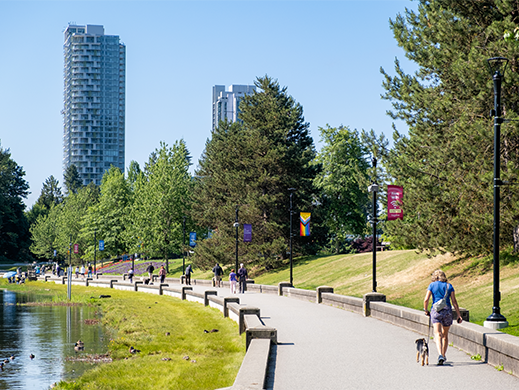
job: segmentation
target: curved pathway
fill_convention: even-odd
[[[272,348],[266,389],[285,390],[400,389],[418,389],[436,387],[454,388],[458,390],[494,388],[505,389],[519,389],[519,378],[500,371],[485,363],[474,361],[464,352],[452,347],[447,352],[447,361],[444,366],[436,366],[438,354],[431,339],[429,366],[423,367],[416,362],[415,339],[424,336],[379,320],[329,306],[316,304],[291,298],[252,292],[237,295],[240,299],[240,303],[258,307],[264,324],[278,330],[278,345]],[[231,296],[227,288],[216,288],[219,296]],[[192,286],[196,292],[214,288]]]

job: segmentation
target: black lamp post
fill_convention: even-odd
[[[94,274],[96,274],[96,257],[97,245],[96,230],[95,228],[94,235]],[[133,268],[133,263],[132,266]]]
[[[373,229],[373,234],[372,251],[373,253],[372,258],[373,258],[372,262],[373,282],[372,291],[376,292],[377,283],[376,280],[376,260],[377,238],[376,234],[378,218],[377,220],[377,194],[379,187],[376,181],[376,169],[377,159],[374,157],[372,158],[373,170],[374,168],[372,184],[368,188],[368,192],[373,192],[372,205],[373,206],[372,213],[372,217],[371,221]]]
[[[238,236],[239,222],[238,218],[239,212],[239,205],[236,205],[235,214],[235,221],[233,225],[235,228],[235,269],[237,273],[238,271]]]
[[[494,167],[493,192],[494,204],[493,243],[493,312],[487,319],[484,325],[491,328],[500,329],[508,326],[506,319],[500,312],[499,269],[500,264],[499,255],[500,227],[500,187],[503,183],[500,178],[500,127],[504,120],[501,117],[502,112],[501,89],[505,71],[508,63],[508,59],[501,57],[495,57],[487,60],[487,63],[493,77],[494,91],[494,109],[490,112],[494,117]]]
[[[184,215],[183,220],[183,243],[182,254],[183,262],[182,275],[185,275],[185,236],[186,232],[185,227],[186,222],[186,218]]]
[[[292,221],[293,209],[293,205],[292,200],[294,191],[297,189],[293,188],[289,188],[288,191],[290,191],[290,206],[289,210],[290,216],[290,228],[289,243],[290,265],[290,285],[293,286],[293,255],[292,246],[293,228]]]

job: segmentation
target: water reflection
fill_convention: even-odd
[[[95,308],[84,306],[67,307],[63,306],[17,306],[16,302],[24,302],[28,300],[38,300],[33,297],[4,290],[0,290],[0,301],[4,304],[0,305],[0,360],[8,359],[12,355],[16,356],[14,360],[9,360],[0,374],[0,390],[9,389],[48,389],[53,383],[62,380],[70,380],[78,376],[87,369],[91,368],[90,363],[70,362],[65,357],[106,353],[108,340],[104,338],[101,325],[87,325],[84,320],[95,318]],[[79,352],[74,351],[74,343],[80,339],[85,342],[85,351]],[[35,358],[31,361],[30,354],[34,354]]]

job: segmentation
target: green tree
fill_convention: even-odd
[[[89,207],[82,222],[80,238],[84,244],[83,258],[93,259],[94,251],[94,247],[97,243],[94,240],[94,234],[96,231],[97,240],[104,240],[105,244],[104,256],[117,256],[128,252],[128,248],[126,238],[126,232],[129,221],[128,215],[131,198],[131,191],[122,171],[119,168],[112,166],[103,176],[100,188],[100,193],[98,202]]]
[[[309,124],[304,121],[303,108],[272,78],[265,76],[254,82],[260,91],[244,97],[240,104],[240,124],[220,123],[208,142],[197,171],[198,183],[195,204],[195,218],[198,224],[217,230],[220,244],[229,248],[233,246],[235,231],[233,224],[236,206],[241,204],[239,221],[253,225],[253,243],[242,245],[240,250],[246,262],[267,265],[287,256],[289,233],[289,188],[297,188],[293,204],[294,211],[313,211],[316,192],[313,182],[320,167],[311,163],[316,154],[312,139],[309,135]],[[226,263],[232,263],[234,250],[229,250]],[[299,247],[307,249],[318,240],[310,241]],[[298,248],[299,240],[294,240],[294,247]],[[205,245],[203,241],[198,245]]]
[[[315,161],[322,166],[322,170],[314,182],[321,192],[321,202],[324,206],[325,212],[325,222],[329,229],[329,239],[336,252],[346,249],[345,244],[349,236],[365,235],[366,231],[366,224],[369,206],[369,199],[366,189],[366,185],[368,177],[368,162],[366,161],[367,149],[360,140],[358,133],[346,127],[333,128],[328,125],[324,128],[319,128],[323,145]]]
[[[190,214],[190,208],[192,189],[192,180],[188,170],[191,158],[184,141],[180,140],[170,147],[163,143],[151,156],[145,175],[139,175],[135,183],[135,189],[131,215],[133,233],[131,235],[132,247],[136,252],[140,249],[138,245],[144,244],[145,251],[153,255],[162,255],[166,261],[166,265],[169,269],[168,255],[181,252],[183,235],[183,217]]]
[[[136,161],[132,160],[127,171],[127,179],[131,189],[133,190],[136,182],[138,178],[142,173],[142,172],[139,165]]]
[[[83,185],[79,173],[75,164],[70,164],[67,168],[64,174],[64,183],[66,190],[67,195],[77,192]]]
[[[59,205],[51,205],[50,209],[38,216],[35,222],[31,225],[30,230],[32,237],[32,243],[30,249],[32,253],[38,257],[49,260],[53,259],[54,255],[54,249],[56,249],[56,242],[58,227],[59,229],[58,222],[59,214],[62,209]]]
[[[27,197],[29,188],[28,183],[24,180],[25,173],[22,168],[12,159],[9,149],[3,149],[0,145],[0,260],[28,260],[30,242],[28,221],[24,212],[25,206],[22,200]]]
[[[385,98],[393,103],[392,118],[404,120],[410,129],[407,137],[395,130],[393,150],[388,155],[386,168],[396,184],[404,186],[404,220],[388,222],[385,228],[396,244],[474,255],[492,253],[493,132],[492,119],[488,114],[493,106],[493,93],[492,80],[486,65],[486,59],[499,55],[510,59],[510,67],[503,90],[505,116],[509,118],[517,118],[519,99],[519,75],[517,71],[519,63],[519,48],[516,42],[506,42],[502,36],[519,25],[518,1],[469,1],[437,0],[420,2],[417,13],[408,10],[390,23],[398,44],[406,51],[406,56],[420,66],[416,74],[406,74],[397,60],[395,64],[397,74],[393,77],[382,70],[385,77]],[[517,153],[519,142],[517,123],[503,124],[501,144],[502,180],[517,181],[519,160]],[[518,196],[512,186],[502,189],[502,245],[511,245],[513,228],[519,221]]]
[[[62,202],[63,196],[59,185],[59,181],[55,179],[52,174],[49,178],[47,178],[43,184],[41,192],[39,197],[35,203],[31,208],[26,214],[30,226],[31,228],[41,214],[47,215],[52,206],[56,205]]]
[[[85,256],[91,243],[90,237],[84,235],[83,231],[86,222],[85,219],[90,213],[91,208],[95,207],[99,198],[99,188],[91,182],[88,186],[79,188],[76,193],[69,194],[61,204],[57,206],[58,208],[56,237],[54,243],[54,247],[62,258],[68,259],[69,244],[79,244],[79,254],[72,253],[71,256],[75,263],[81,262],[81,258]]]

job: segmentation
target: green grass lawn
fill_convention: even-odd
[[[102,321],[115,335],[110,343],[109,352],[114,361],[108,364],[100,364],[73,382],[59,382],[57,389],[111,389],[132,390],[140,388],[153,389],[213,389],[231,386],[241,365],[245,352],[245,343],[244,336],[239,336],[238,325],[230,319],[223,318],[220,311],[191,302],[181,301],[172,297],[115,290],[110,290],[111,299],[91,299],[107,293],[105,288],[86,287],[73,285],[72,290],[72,301],[87,304],[98,305],[102,313]],[[66,286],[40,282],[29,282],[26,286],[8,285],[5,280],[0,280],[0,287],[21,292],[39,293],[42,301],[66,302]],[[129,353],[130,345],[142,352],[134,355]],[[204,333],[204,329],[219,329],[214,333]]]

